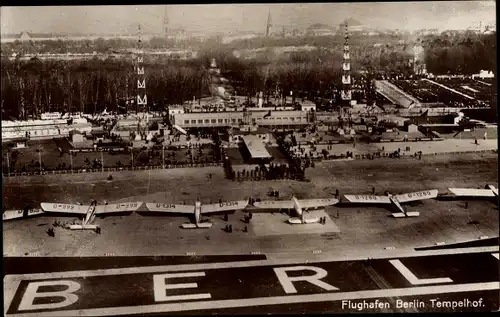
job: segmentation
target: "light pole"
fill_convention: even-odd
[[[38,150],[39,161],[40,175],[42,174],[42,166],[41,153],[41,149]]]
[[[102,172],[104,172],[104,166],[103,155],[103,151],[101,148],[101,162]]]
[[[70,151],[69,153],[70,155],[70,159],[71,169],[72,174],[73,172],[73,159],[72,161],[73,152]]]
[[[131,153],[131,157],[132,171],[134,167],[134,162],[133,151],[133,147],[130,149]]]
[[[166,146],[162,145],[162,167],[164,170],[165,166],[165,159],[164,154],[165,156],[164,151],[165,147]]]
[[[7,158],[6,160],[7,162],[7,168],[8,176],[10,176],[10,165],[9,158],[10,154],[9,156],[9,152],[8,150],[6,154]]]

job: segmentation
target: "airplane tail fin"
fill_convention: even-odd
[[[70,225],[69,228],[71,230],[95,230],[99,227],[96,225]]]
[[[320,222],[320,218],[314,218],[306,219],[302,216],[301,218],[289,218],[288,221],[291,224],[307,224],[316,223]]]
[[[196,224],[192,223],[186,223],[181,225],[182,228],[185,229],[191,229],[204,228],[208,228],[212,227],[213,224],[212,223],[204,222],[205,223],[200,223]]]
[[[320,222],[320,218],[311,218],[309,219],[305,219],[303,223],[305,224],[316,223]]]
[[[420,213],[418,212],[407,212],[406,215],[408,217],[416,217],[420,216]]]
[[[407,216],[405,214],[401,212],[396,212],[398,213],[392,213],[392,217],[397,218],[403,218]]]
[[[197,226],[199,228],[208,228],[212,227],[213,224],[208,222],[203,222],[205,223],[198,223]]]
[[[301,224],[303,223],[302,218],[289,218],[288,221],[291,224]]]

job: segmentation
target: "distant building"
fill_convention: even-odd
[[[363,32],[367,30],[367,26],[363,25],[358,21],[351,18],[349,18],[341,23],[338,30],[343,32],[347,23],[348,27],[350,33]]]
[[[76,131],[70,131],[73,132],[69,134],[71,134],[72,142],[75,143],[80,143],[85,141],[85,137],[80,132]]]
[[[20,41],[28,41],[32,40],[32,36],[27,32],[23,32],[23,34],[22,32],[19,38]]]
[[[472,76],[474,78],[478,78],[482,79],[487,78],[493,78],[495,77],[493,72],[491,71],[481,70],[479,73]]]
[[[268,110],[264,108],[255,108],[251,111],[235,111],[213,112],[194,112],[178,114],[174,115],[174,119],[172,123],[184,128],[222,127],[231,127],[246,124],[255,124],[259,126],[302,126],[311,124],[311,112],[303,111],[280,111]]]
[[[307,28],[306,33],[307,36],[332,36],[336,34],[336,30],[335,28],[325,24],[317,23],[313,24]]]

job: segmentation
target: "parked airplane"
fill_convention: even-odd
[[[95,218],[95,216],[108,214],[130,212],[136,211],[142,204],[142,202],[137,202],[121,203],[105,205],[98,205],[96,200],[93,200],[90,205],[61,204],[59,203],[48,203],[44,202],[40,205],[45,212],[57,213],[61,213],[69,215],[74,214],[81,215],[85,215],[81,225],[70,225],[68,229],[75,230],[97,230],[98,226],[91,224]]]
[[[395,213],[392,213],[392,216],[396,218],[407,217],[416,217],[421,214],[418,212],[406,212],[400,204],[403,203],[428,199],[436,198],[438,194],[438,190],[436,189],[424,191],[404,194],[397,195],[393,195],[388,192],[386,196],[364,195],[345,195],[345,197],[349,202],[354,203],[371,203],[375,204],[380,203],[387,204],[391,204],[397,208],[399,212]]]
[[[492,185],[486,185],[485,189],[460,188],[449,188],[450,191],[456,196],[477,197],[498,197],[498,189]]]
[[[290,200],[286,201],[265,201],[255,202],[252,206],[263,209],[294,209],[298,217],[288,219],[289,224],[303,224],[316,223],[320,221],[320,218],[312,218],[306,219],[304,213],[304,212],[311,208],[316,208],[328,206],[337,204],[339,200],[334,198],[316,199],[304,199],[300,200],[293,196]]]
[[[205,228],[211,228],[212,223],[201,221],[201,216],[205,214],[227,211],[246,208],[248,201],[238,201],[224,202],[213,204],[202,205],[200,201],[196,201],[194,205],[180,205],[176,204],[154,203],[146,203],[146,207],[152,212],[179,214],[185,214],[194,215],[194,223],[188,223],[182,224],[182,228],[186,229]]]
[[[15,219],[32,217],[33,216],[42,214],[45,212],[41,209],[38,209],[26,208],[22,210],[5,210],[3,213],[3,221],[5,221]]]

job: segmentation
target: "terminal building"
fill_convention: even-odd
[[[309,125],[314,121],[314,110],[296,110],[274,111],[274,108],[267,109],[265,108],[255,108],[250,111],[246,110],[240,111],[206,112],[197,112],[179,113],[172,115],[171,124],[185,128],[201,128],[224,127],[232,127],[244,124],[252,124],[265,127],[301,127]]]
[[[63,119],[41,120],[11,121],[2,121],[2,142],[10,142],[19,140],[40,139],[47,139],[63,137],[68,137],[71,131],[76,130],[81,132],[90,134],[92,130],[92,126],[83,118],[77,118],[70,121]]]

